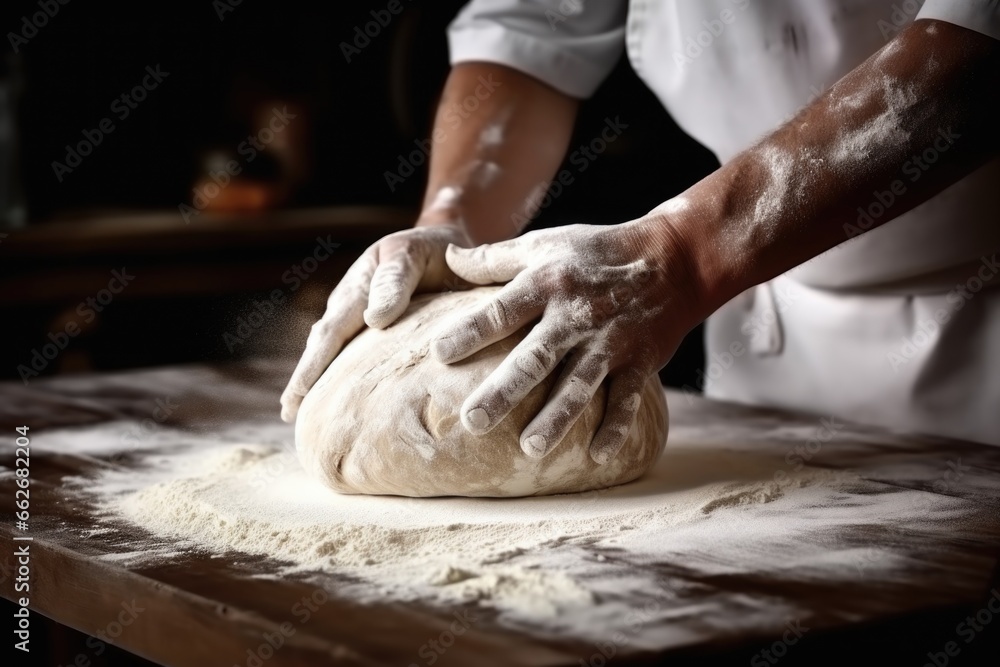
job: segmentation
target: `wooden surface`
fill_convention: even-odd
[[[277,571],[268,558],[185,553],[158,565],[125,567],[118,562],[122,543],[94,533],[93,507],[61,487],[63,477],[85,475],[105,466],[130,466],[128,449],[111,457],[85,453],[33,451],[30,530],[17,535],[32,537],[32,610],[89,634],[106,632],[127,604],[143,609],[114,643],[145,657],[166,664],[247,664],[248,653],[290,621],[296,631],[265,664],[430,665],[420,648],[447,631],[459,609],[438,609],[409,602],[363,606],[337,595],[337,577],[325,576],[321,590],[299,578],[265,579],[257,576]],[[949,506],[973,519],[932,534],[911,528],[872,525],[845,535],[819,535],[817,539],[879,540],[888,535],[912,560],[908,576],[885,580],[862,575],[849,584],[811,579],[789,568],[788,574],[707,574],[679,567],[663,576],[693,590],[674,623],[691,630],[684,640],[665,641],[654,650],[620,646],[613,664],[653,663],[665,656],[724,656],[745,665],[759,648],[782,636],[783,627],[764,614],[760,624],[747,624],[747,615],[771,605],[788,607],[811,628],[812,637],[834,637],[835,647],[873,627],[886,643],[886,624],[901,620],[917,628],[917,619],[941,609],[981,608],[989,598],[1000,551],[1000,449],[952,441],[897,435],[845,424],[809,463],[824,467],[857,470],[873,493],[893,494],[907,488],[935,496],[946,495]],[[28,425],[41,441],[47,429],[148,418],[157,400],[169,395],[178,406],[167,423],[205,433],[240,420],[250,426],[276,421],[277,397],[291,367],[286,363],[262,362],[237,366],[175,368],[101,376],[53,378],[24,387],[19,384],[0,385],[0,424],[5,438],[13,442],[15,426]],[[716,403],[670,392],[671,446],[716,448],[723,456],[770,450],[779,461],[821,423],[816,418]],[[593,659],[595,647],[587,638],[551,637],[506,626],[489,612],[474,608],[478,621],[433,663],[439,665],[577,665]],[[312,596],[328,597],[304,622],[295,605]],[[8,502],[0,530],[8,547],[15,532]],[[0,477],[0,492],[12,499],[15,486],[9,472]],[[964,474],[942,485],[943,475],[959,459]],[[132,538],[158,547],[157,539],[136,528]],[[0,593],[13,600],[12,579],[5,576]],[[953,625],[946,615],[939,623],[945,638]],[[10,571],[12,549],[4,548],[4,571]],[[4,450],[3,466],[12,467],[11,446]],[[741,604],[701,605],[717,600],[740,600]],[[664,626],[662,637],[679,636]],[[742,548],[735,538],[731,550]]]

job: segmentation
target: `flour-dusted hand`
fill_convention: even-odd
[[[547,403],[523,431],[519,440],[524,453],[534,457],[544,457],[561,441],[604,380],[609,377],[609,397],[603,421],[590,446],[591,457],[602,465],[614,457],[628,436],[640,404],[641,391],[647,379],[669,360],[684,334],[700,320],[693,275],[682,244],[663,218],[640,220],[612,227],[578,225],[529,233],[518,239],[471,249],[452,246],[447,250],[447,263],[457,276],[476,284],[508,283],[489,303],[455,322],[434,341],[433,352],[445,364],[458,361],[540,318],[528,335],[464,403],[460,414],[464,426],[476,435],[488,432],[565,359],[564,367]]]
[[[281,398],[283,421],[293,421],[304,397],[347,342],[366,325],[375,328],[385,328],[394,322],[406,309],[414,292],[446,289],[457,281],[445,262],[445,252],[449,245],[468,246],[470,241],[461,227],[448,225],[413,228],[389,235],[372,245],[350,268],[329,297],[324,315],[311,329],[304,352]]]

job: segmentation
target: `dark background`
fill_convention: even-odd
[[[382,176],[430,132],[433,110],[448,69],[445,27],[463,2],[401,0],[405,9],[348,63],[340,49],[387,2],[313,3],[244,1],[219,17],[218,3],[92,3],[69,1],[14,53],[8,33],[25,34],[24,18],[40,12],[37,2],[3,3],[3,78],[9,90],[16,81],[15,172],[4,176],[8,191],[27,208],[27,225],[0,238],[0,300],[8,319],[0,360],[0,378],[19,378],[18,368],[73,319],[75,306],[107,283],[111,269],[125,267],[139,277],[53,359],[39,375],[234,358],[254,354],[299,354],[308,323],[320,315],[326,295],[355,256],[386,231],[412,222],[424,189],[423,169],[392,192]],[[622,58],[611,77],[581,110],[572,147],[597,137],[606,117],[619,117],[629,128],[539,216],[531,228],[578,222],[612,224],[638,217],[716,167],[713,156],[680,131]],[[177,205],[187,203],[212,151],[231,154],[240,141],[261,126],[260,111],[286,104],[300,113],[293,125],[300,144],[290,159],[300,173],[291,175],[280,157],[256,160],[243,175],[266,190],[283,192],[266,206],[199,216],[185,225]],[[282,271],[312,251],[317,233],[325,229],[342,247],[252,340],[230,350],[222,341],[256,297],[281,284]],[[107,116],[116,126],[78,167],[58,181],[51,165]],[[697,385],[703,356],[699,330],[694,332],[662,375],[668,383]],[[123,121],[110,112],[111,101],[143,80],[147,65],[170,73]],[[0,146],[10,157],[11,142]]]

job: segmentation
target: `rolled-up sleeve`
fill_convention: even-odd
[[[573,97],[583,98],[590,97],[614,67],[624,48],[627,0],[472,0],[461,10],[448,29],[451,64],[478,61],[498,63],[526,73]]]
[[[946,21],[1000,40],[1000,0],[927,0],[917,15],[917,19],[934,19]]]

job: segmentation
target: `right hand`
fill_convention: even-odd
[[[283,421],[293,422],[304,397],[348,341],[366,325],[375,328],[387,328],[406,310],[415,292],[440,291],[460,283],[445,261],[445,252],[450,243],[466,248],[472,244],[464,229],[456,224],[440,224],[433,226],[421,226],[391,234],[371,245],[350,268],[329,297],[324,315],[312,326],[304,352],[281,398]]]

